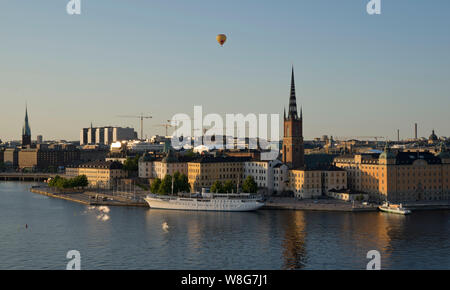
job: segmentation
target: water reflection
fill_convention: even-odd
[[[290,214],[286,219],[285,230],[285,238],[282,245],[283,249],[283,259],[284,257],[283,265],[283,269],[300,269],[304,267],[307,261],[306,258],[306,253],[305,244],[306,234],[305,213],[301,211],[295,211]]]
[[[109,221],[99,221],[95,211],[90,211],[84,206],[58,199],[40,198],[28,191],[29,183],[0,183],[0,269],[64,269],[67,261],[65,257],[68,250],[75,249],[82,253],[83,269],[303,269],[365,269],[367,262],[366,254],[370,250],[380,250],[382,269],[450,269],[450,211],[413,212],[409,217],[375,212],[367,213],[306,212],[296,211],[262,211],[246,213],[165,211],[142,208],[111,207]],[[162,228],[165,222],[169,228]]]

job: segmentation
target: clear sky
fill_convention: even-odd
[[[413,137],[413,122],[419,123],[419,136],[429,136],[433,127],[439,136],[450,136],[450,0],[382,0],[382,14],[371,16],[366,13],[367,0],[154,0],[82,0],[82,16],[71,16],[66,13],[67,0],[0,0],[0,140],[19,139],[27,101],[33,139],[40,133],[47,139],[61,139],[78,140],[81,127],[108,125],[133,126],[139,131],[139,121],[116,116],[144,113],[152,114],[154,118],[145,122],[145,135],[164,134],[164,128],[156,126],[178,113],[193,114],[193,105],[203,105],[204,113],[283,113],[283,108],[288,106],[291,63],[295,68],[298,105],[302,104],[304,113],[304,134],[307,139],[326,134],[336,136],[384,136],[396,140],[396,129],[400,129],[401,137]],[[215,36],[223,32],[230,38],[222,49],[217,43]]]

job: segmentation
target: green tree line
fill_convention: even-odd
[[[73,178],[68,179],[61,177],[58,174],[57,176],[49,181],[48,185],[51,187],[55,187],[61,189],[65,189],[79,187],[84,187],[88,186],[89,183],[87,178],[86,175],[80,175]]]
[[[173,181],[173,193],[176,194],[180,192],[190,192],[190,185],[188,181],[188,177],[184,174],[177,171],[173,176],[167,174],[163,179],[156,178],[152,183],[149,190],[153,193],[162,194],[172,194],[172,179]]]
[[[211,187],[210,190],[211,193],[232,193],[237,191],[236,184],[234,183],[230,180],[223,182],[223,184],[219,181],[215,181]],[[242,191],[245,193],[256,193],[257,191],[257,185],[253,177],[252,176],[248,176],[242,185]]]

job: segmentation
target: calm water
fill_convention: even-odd
[[[67,261],[66,254],[72,248],[81,252],[81,269],[365,269],[367,251],[374,249],[381,252],[381,268],[386,269],[450,269],[450,211],[416,212],[409,216],[401,216],[378,213],[337,213],[290,211],[264,211],[245,213],[216,213],[152,210],[145,208],[132,208],[112,207],[106,215],[98,210],[70,202],[37,195],[27,191],[33,183],[0,182],[0,269],[65,269]],[[165,221],[170,226],[166,232],[161,226]]]

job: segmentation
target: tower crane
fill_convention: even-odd
[[[168,128],[175,127],[177,127],[170,124],[171,120],[167,120],[167,124],[158,124],[154,126],[161,127],[165,127],[165,136],[168,136]]]
[[[143,120],[146,119],[150,119],[153,117],[149,115],[145,115],[142,113],[139,115],[120,115],[117,117],[126,118],[136,118],[140,119],[140,136],[142,140],[144,139],[143,132]]]

